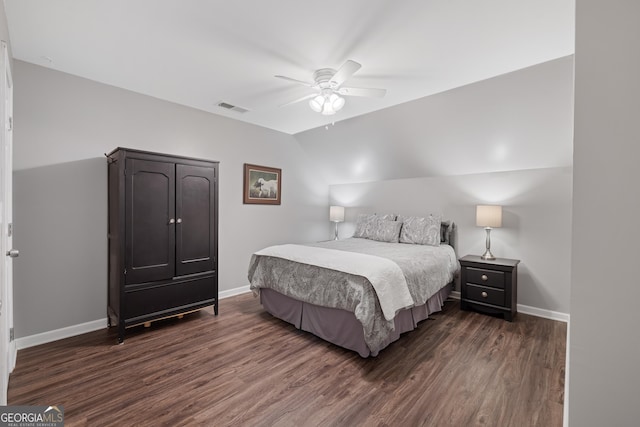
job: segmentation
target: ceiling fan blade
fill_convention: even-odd
[[[340,95],[351,96],[374,97],[380,97],[378,98],[384,97],[386,93],[386,89],[366,88],[362,88],[343,87],[337,90]]]
[[[284,76],[279,75],[275,75],[276,78],[278,78],[293,82],[309,87],[313,87],[315,83],[311,83],[299,80]]]
[[[317,93],[313,93],[315,94],[310,94],[305,96],[286,103],[284,104],[279,105],[279,107],[283,107],[303,101],[314,97],[318,95]]]
[[[339,86],[351,77],[355,72],[361,68],[361,64],[351,60],[347,60],[337,72],[333,76],[329,82]]]

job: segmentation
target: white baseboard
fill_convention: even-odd
[[[560,321],[567,323],[569,322],[570,316],[569,314],[550,310],[542,309],[525,305],[519,304],[517,306],[518,312],[548,319]]]
[[[517,311],[521,313],[554,320],[565,322],[569,323],[570,316],[569,314],[525,305],[521,304],[517,304]],[[461,296],[459,291],[452,291],[450,295],[451,298],[459,300]]]
[[[15,343],[17,350],[19,350],[43,344],[97,330],[102,329],[107,327],[107,318],[97,320],[45,332],[15,339]],[[223,299],[251,291],[248,285],[219,292],[219,298]]]
[[[219,298],[222,299],[234,296],[245,293],[250,292],[250,288],[249,285],[248,285],[232,289],[219,292]]]
[[[89,332],[105,328],[107,327],[107,319],[105,318],[63,328],[15,339],[17,350],[23,349],[78,335]]]

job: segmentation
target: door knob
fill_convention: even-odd
[[[169,224],[173,224],[175,223],[175,219],[173,218],[172,217],[169,221]]]
[[[182,224],[182,219],[180,218],[179,217],[176,221],[176,223],[180,224],[181,222]]]
[[[6,255],[12,258],[15,258],[19,256],[19,250],[15,249],[12,249],[8,251],[7,250]]]

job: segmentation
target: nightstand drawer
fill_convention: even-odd
[[[505,294],[503,290],[483,286],[475,285],[467,283],[466,290],[466,295],[467,299],[476,301],[500,306],[504,306],[505,302]]]
[[[505,285],[505,276],[503,272],[494,270],[482,269],[471,267],[466,267],[466,279],[468,283],[472,283],[484,286],[489,286],[504,289]]]

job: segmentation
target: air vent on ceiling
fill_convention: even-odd
[[[245,113],[250,110],[240,107],[224,102],[219,102],[217,105],[222,108],[240,113]]]

